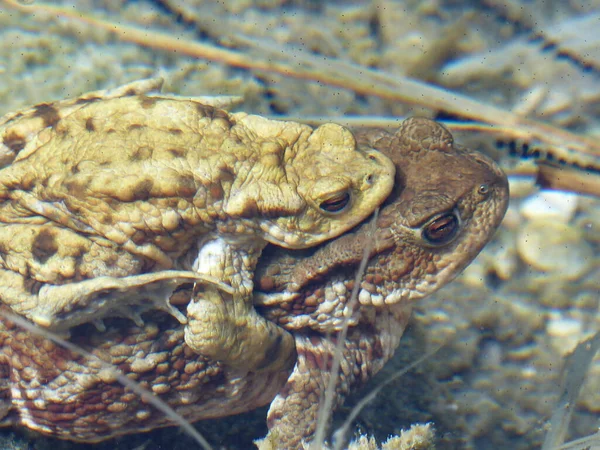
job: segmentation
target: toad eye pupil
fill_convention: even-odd
[[[326,212],[333,213],[338,213],[342,211],[346,208],[350,201],[350,196],[349,192],[345,192],[329,199],[325,200],[319,205],[322,210]]]
[[[459,228],[459,220],[455,213],[449,213],[436,218],[428,223],[424,228],[422,234],[425,240],[430,244],[437,246],[439,246],[447,244],[453,240],[457,233]]]
[[[481,184],[478,189],[479,194],[483,195],[487,195],[489,191],[489,188],[487,184]]]

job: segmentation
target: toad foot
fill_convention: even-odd
[[[293,366],[296,356],[294,339],[290,333],[259,315],[248,302],[232,300],[232,296],[211,286],[196,285],[196,290],[187,310],[187,324],[185,328],[185,343],[197,353],[222,362],[232,368],[248,372],[275,371],[288,369]]]

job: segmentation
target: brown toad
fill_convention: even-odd
[[[101,335],[88,325],[78,327],[71,340],[120,368],[126,375],[150,389],[190,421],[239,413],[270,403],[268,438],[275,448],[295,449],[313,438],[321,398],[331,375],[331,361],[343,322],[348,319],[349,331],[342,344],[340,369],[335,390],[334,403],[338,405],[346,394],[376,374],[396,350],[414,301],[439,289],[466,267],[492,237],[508,206],[507,178],[493,162],[479,153],[454,146],[451,135],[442,127],[427,119],[409,119],[393,134],[382,131],[370,131],[357,134],[358,141],[387,153],[397,166],[395,188],[381,210],[375,227],[368,223],[314,249],[293,252],[270,246],[263,255],[256,272],[255,303],[262,314],[294,335],[297,355],[294,369],[241,374],[191,351],[182,341],[183,327],[171,318],[153,311],[142,328],[122,320],[108,321],[108,331]],[[114,375],[80,356],[59,348],[50,342],[21,330],[0,318],[0,411],[6,411],[0,425],[19,424],[64,439],[93,442],[117,435],[170,425],[170,420],[116,382]],[[372,242],[364,279],[358,287],[358,303],[349,314],[348,305],[357,270],[368,242]]]
[[[110,315],[131,317],[140,324],[139,314],[149,308],[165,308],[183,323],[186,319],[168,300],[178,285],[197,281],[214,285],[235,295],[222,305],[219,296],[206,297],[194,291],[186,313],[207,326],[186,331],[186,342],[197,352],[237,366],[256,369],[272,362],[285,365],[293,355],[293,339],[288,333],[257,315],[252,305],[253,270],[262,249],[268,242],[288,248],[306,248],[343,233],[364,219],[387,197],[393,186],[394,165],[384,156],[369,148],[358,148],[352,133],[339,125],[327,124],[315,129],[298,123],[269,120],[244,113],[229,113],[198,100],[149,93],[161,84],[152,80],[128,85],[108,93],[90,93],[78,99],[40,105],[0,120],[0,159],[4,165],[0,173],[0,301],[40,325],[59,331]],[[223,309],[231,320],[220,320]]]

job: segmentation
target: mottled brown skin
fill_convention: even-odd
[[[109,94],[89,94],[79,99],[39,105],[19,116],[11,115],[0,121],[0,156],[6,164],[0,171],[0,301],[36,323],[57,331],[107,316],[130,317],[140,324],[139,314],[153,307],[169,311],[181,321],[194,320],[196,326],[186,328],[185,340],[196,352],[236,366],[256,369],[265,366],[264,348],[281,357],[268,360],[285,367],[292,360],[293,337],[256,314],[252,304],[253,272],[261,252],[268,242],[288,248],[307,248],[343,233],[371,214],[392,190],[394,166],[386,157],[371,149],[359,148],[351,132],[337,124],[325,124],[316,129],[294,122],[275,121],[243,113],[230,113],[193,99],[147,93],[148,85],[136,83]],[[222,296],[197,288],[184,316],[168,302],[173,290],[184,282],[196,282],[233,294],[224,302]]]
[[[375,227],[368,223],[315,249],[292,252],[270,246],[257,268],[254,301],[261,314],[294,335],[297,354],[293,371],[239,372],[192,352],[182,341],[182,326],[170,317],[156,312],[147,314],[145,327],[139,328],[122,319],[111,321],[107,333],[96,332],[88,324],[77,329],[71,340],[116,365],[122,371],[158,395],[190,421],[247,411],[270,402],[268,439],[278,448],[295,449],[313,438],[320,400],[329,379],[332,355],[364,249],[370,247],[365,279],[360,284],[358,301],[349,320],[349,332],[342,346],[341,370],[337,377],[334,404],[339,404],[346,394],[376,374],[396,350],[414,301],[433,292],[454,278],[478,253],[490,239],[505,213],[508,199],[507,179],[494,163],[478,153],[453,146],[452,137],[444,128],[426,119],[408,119],[394,135],[380,130],[356,134],[361,143],[384,151],[396,164],[396,186],[381,210]],[[169,425],[169,420],[120,386],[111,375],[96,365],[16,328],[2,318],[0,328],[0,401],[0,410],[5,412],[2,425],[21,425],[65,439],[93,442],[113,436]]]

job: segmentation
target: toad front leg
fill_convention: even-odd
[[[271,404],[268,414],[269,433],[265,439],[264,447],[259,444],[259,449],[270,448],[268,444],[272,443],[275,448],[297,449],[308,448],[307,444],[312,440],[319,420],[328,420],[319,417],[331,376],[336,376],[331,412],[342,402],[347,394],[367,381],[382,368],[385,363],[392,355],[397,346],[410,317],[412,306],[408,303],[401,303],[391,307],[373,308],[371,312],[363,316],[359,323],[350,328],[340,352],[339,374],[332,373],[333,360],[337,350],[338,329],[333,336],[296,334],[296,344],[297,358],[295,367],[286,384]]]
[[[252,277],[257,260],[263,246],[254,239],[246,239],[241,243],[236,240],[219,237],[201,246],[198,256],[193,265],[194,269],[201,274],[212,276],[229,283],[236,291],[231,295],[208,284],[196,284],[192,297],[187,309],[188,322],[185,328],[185,343],[196,352],[241,371],[252,372],[267,370],[271,371],[291,368],[296,357],[294,339],[290,333],[257,313],[252,302]]]

